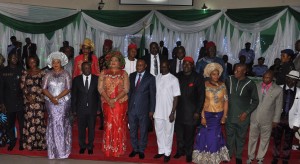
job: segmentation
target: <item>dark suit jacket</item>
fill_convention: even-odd
[[[194,125],[200,122],[200,120],[194,120],[193,116],[196,112],[200,115],[204,104],[205,96],[205,87],[204,80],[203,76],[194,71],[189,75],[184,75],[183,72],[178,73],[177,76],[178,79],[180,84],[181,95],[178,100],[178,104],[176,112],[176,123],[180,123],[188,125]]]
[[[176,58],[169,60],[170,68],[170,73],[174,75],[178,74],[176,72],[177,67],[176,69],[177,65],[177,58]],[[182,68],[183,66],[183,59],[182,61]]]
[[[149,55],[146,55],[142,58],[147,62],[145,63],[147,64],[146,71],[150,72],[151,64],[151,55],[153,54],[148,54]],[[163,62],[161,61],[165,59],[159,54],[158,53],[159,59],[160,60],[158,61]],[[160,70],[160,68],[157,69]]]
[[[227,63],[227,74],[229,75],[233,75],[233,71],[232,64],[231,63]]]
[[[140,82],[140,83],[138,88],[136,89],[135,85],[135,81],[137,74],[137,72],[131,73],[129,77],[130,82],[129,99],[128,113],[131,114],[137,112],[137,114],[144,115],[142,114],[147,114],[150,112],[155,112],[156,96],[156,90],[155,77],[148,72],[146,70]]]
[[[27,49],[28,45],[24,45],[23,47],[22,60],[23,60],[32,55],[36,55],[36,53],[37,47],[35,43],[31,43],[30,47],[29,48],[29,53],[31,54],[28,54]]]
[[[164,46],[161,54],[160,48],[162,47],[159,47],[159,55],[163,57],[165,59],[163,60],[168,60],[168,49],[165,47]]]
[[[97,87],[98,89],[98,76],[94,75],[92,75],[90,84],[89,89],[87,94],[84,87],[83,76],[84,75],[80,75],[76,77],[73,80],[71,92],[71,99],[72,111],[77,113],[78,114],[85,113],[89,114],[93,114],[96,116],[97,109],[98,111],[100,107],[100,97]],[[88,107],[86,107],[86,102],[88,102]]]
[[[23,94],[22,90],[20,86],[21,79],[22,73],[22,67],[11,68],[10,66],[7,66],[1,70],[0,77],[0,104],[4,104],[6,108],[7,112],[15,112],[20,111],[24,109]]]

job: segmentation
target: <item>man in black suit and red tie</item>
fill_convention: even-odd
[[[88,154],[93,154],[93,145],[95,133],[95,124],[96,120],[97,110],[99,110],[100,104],[100,96],[97,88],[98,84],[98,76],[91,74],[91,63],[87,62],[83,62],[81,67],[83,74],[78,76],[73,79],[71,97],[72,95],[71,101],[72,109],[73,113],[76,113],[78,120],[78,133],[80,150],[79,153],[84,155],[85,149],[88,149]],[[88,128],[88,144],[86,144],[86,128]]]
[[[151,118],[153,121],[153,114],[155,110],[156,98],[156,90],[155,77],[149,73],[146,69],[147,65],[144,59],[138,59],[136,66],[136,72],[130,74],[129,79],[130,77],[130,85],[128,107],[128,115],[130,130],[130,137],[131,143],[133,150],[129,155],[129,157],[133,157],[138,153],[140,159],[144,159],[145,155],[144,156],[144,151],[147,145],[148,132],[148,128]],[[138,126],[140,129],[140,139],[138,139]]]

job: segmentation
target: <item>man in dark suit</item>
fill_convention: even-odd
[[[24,61],[25,64],[26,62],[27,57],[34,55],[36,55],[36,53],[37,47],[35,43],[31,43],[31,42],[30,38],[27,38],[25,39],[26,45],[23,46],[22,61]]]
[[[149,73],[146,69],[147,65],[144,59],[138,59],[136,67],[136,72],[130,74],[129,78],[130,78],[129,102],[128,112],[128,116],[130,129],[130,137],[131,143],[133,150],[129,155],[129,157],[133,157],[137,154],[139,154],[139,158],[141,159],[145,158],[144,151],[147,145],[149,119],[153,119],[153,114],[155,110],[156,98],[156,90],[155,77]],[[138,126],[140,129],[140,140],[138,140]]]
[[[178,100],[178,106],[176,112],[176,118],[175,125],[177,145],[177,151],[174,158],[179,158],[183,155],[186,155],[186,162],[192,162],[192,155],[195,132],[197,122],[200,122],[199,117],[199,113],[200,115],[204,102],[205,96],[204,77],[195,72],[194,66],[194,62],[192,57],[185,57],[183,60],[183,71],[177,74],[177,77],[179,81],[180,87],[181,95]]]
[[[170,73],[174,75],[175,75],[180,72],[183,71],[183,58],[185,57],[186,53],[185,48],[182,46],[179,47],[178,46],[175,53],[176,57],[174,59],[170,60]]]
[[[228,56],[227,55],[223,55],[222,60],[223,58],[224,63],[227,73],[227,75],[233,75],[233,73],[232,64],[228,62]]]
[[[93,145],[95,132],[96,113],[100,106],[99,102],[100,96],[97,88],[98,84],[98,77],[91,74],[91,64],[88,62],[83,62],[81,67],[83,74],[76,77],[73,80],[72,93],[71,91],[72,97],[71,102],[73,112],[77,114],[78,120],[79,141],[80,149],[79,153],[84,154],[86,147],[88,150],[88,154],[93,154]],[[86,139],[86,128],[88,128],[88,144],[85,143]]]
[[[160,41],[159,46],[160,44],[159,49],[159,55],[160,55],[165,59],[163,60],[168,60],[168,50],[164,45],[164,41]]]
[[[150,54],[145,55],[143,58],[145,61],[147,65],[146,70],[147,71],[151,73],[152,75],[157,76],[160,72],[160,63],[163,59],[163,58],[159,53],[159,47],[157,43],[155,42],[151,42],[150,45]]]
[[[15,132],[15,125],[16,119],[18,119],[19,129],[19,133],[18,135],[20,136],[19,141],[19,150],[23,150],[23,142],[22,135],[23,137],[24,115],[24,109],[23,94],[21,89],[20,84],[22,73],[22,67],[18,67],[18,59],[17,55],[14,51],[10,51],[12,52],[8,55],[8,66],[7,66],[1,70],[0,83],[0,104],[3,110],[5,108],[7,112],[7,121],[8,123],[6,133],[7,131],[7,136],[10,141],[9,142],[8,151],[12,151],[14,148],[17,140]]]

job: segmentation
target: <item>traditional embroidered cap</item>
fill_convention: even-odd
[[[183,61],[186,61],[191,63],[194,64],[194,61],[192,57],[188,56],[187,56],[183,58]]]
[[[109,39],[105,39],[103,46],[107,46],[111,48],[112,48],[113,41]]]
[[[288,77],[299,80],[299,72],[295,70],[293,70],[289,72],[289,74],[285,75]]]
[[[203,72],[204,77],[210,77],[211,72],[215,71],[213,70],[218,70],[219,74],[220,77],[223,71],[223,69],[221,65],[217,63],[209,63],[209,65],[208,63],[204,69],[204,74]]]
[[[65,66],[68,62],[68,57],[62,52],[60,52],[56,51],[58,52],[53,52],[49,55],[47,59],[48,67],[51,68],[52,68],[52,61],[56,59],[61,61],[61,66]]]
[[[91,51],[94,51],[94,44],[91,39],[87,38],[86,37],[80,47],[82,48],[82,46],[86,46],[91,48]]]
[[[216,46],[214,42],[210,41],[207,43],[205,48],[208,49],[211,47],[215,47]]]
[[[131,49],[137,49],[137,45],[132,43],[128,45],[128,50]]]

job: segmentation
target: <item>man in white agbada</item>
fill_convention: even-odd
[[[137,54],[137,48],[136,44],[130,44],[128,47],[128,56],[129,57],[125,58],[125,66],[124,70],[128,73],[129,76],[132,73],[136,71],[136,67],[137,59],[135,59],[135,58]]]
[[[174,127],[175,113],[178,100],[178,96],[180,96],[180,88],[178,79],[173,75],[169,71],[169,65],[168,61],[163,61],[160,65],[160,72],[162,73],[156,76],[156,106],[154,116],[154,120],[155,130],[157,138],[158,150],[158,154],[155,155],[154,158],[160,158],[164,155],[164,162],[168,162],[170,160],[170,156],[172,148],[173,137],[174,131]]]

